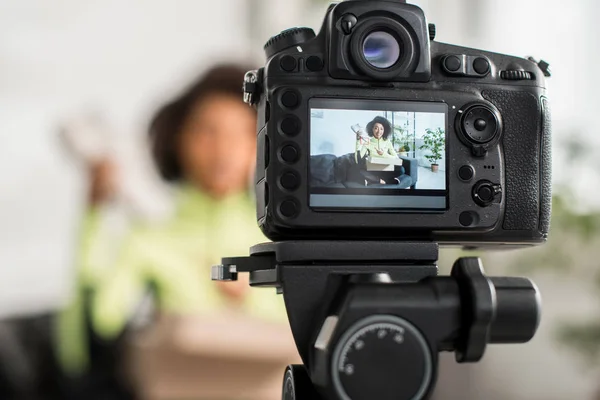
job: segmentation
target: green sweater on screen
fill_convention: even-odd
[[[218,264],[223,256],[246,256],[251,245],[266,241],[256,223],[254,203],[246,193],[232,196],[223,200],[216,200],[190,186],[182,186],[179,192],[175,216],[164,224],[135,227],[124,242],[118,257],[109,265],[102,265],[101,241],[98,237],[98,214],[91,211],[84,222],[79,276],[80,288],[76,299],[58,318],[58,355],[66,371],[72,373],[85,370],[89,362],[83,319],[83,292],[90,289],[93,294],[91,308],[92,325],[97,334],[106,339],[114,338],[121,332],[150,285],[156,289],[156,304],[161,311],[179,314],[211,314],[229,306],[229,302],[210,279],[210,265]],[[283,300],[274,290],[262,289],[251,289],[241,307],[245,313],[259,318],[283,322],[287,320]]]
[[[387,139],[378,139],[374,137],[370,137],[368,142],[366,143],[357,140],[356,148],[360,153],[361,158],[368,154],[372,157],[379,157],[398,158],[398,155],[394,149],[391,141]],[[381,155],[376,151],[378,150],[382,152]]]

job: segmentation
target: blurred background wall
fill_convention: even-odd
[[[82,110],[99,110],[113,126],[112,145],[124,172],[151,209],[159,209],[165,190],[155,180],[145,153],[144,130],[150,113],[158,106],[158,98],[163,98],[217,60],[250,60],[258,66],[262,61],[262,43],[278,31],[298,24],[318,29],[327,3],[320,0],[182,0],[172,1],[150,0],[125,2],[113,0],[1,0],[0,5],[0,315],[5,316],[55,309],[68,297],[72,281],[71,272],[78,226],[84,201],[83,178],[75,163],[66,156],[56,133],[61,122]],[[600,64],[598,48],[600,29],[595,20],[600,12],[600,2],[588,0],[567,3],[557,0],[415,0],[437,26],[437,40],[522,56],[530,55],[550,61],[553,75],[548,82],[554,129],[554,180],[557,192],[568,198],[568,209],[576,215],[600,211],[599,177],[596,154],[600,154],[600,138],[597,119],[599,80],[595,78],[595,67]],[[555,327],[572,317],[598,318],[598,298],[591,281],[599,252],[589,248],[566,260],[568,272],[536,268],[523,270],[525,260],[533,267],[544,260],[543,249],[517,256],[489,255],[487,267],[495,274],[522,273],[532,276],[541,287],[546,306],[540,334],[529,345],[492,348],[481,364],[441,372],[441,385],[449,394],[470,387],[472,398],[501,399],[589,399],[597,388],[598,374],[587,371],[578,358],[556,339]],[[567,252],[580,241],[574,233],[552,245]]]
[[[79,171],[63,150],[57,134],[59,125],[74,114],[94,110],[104,115],[113,126],[112,143],[128,181],[147,190],[149,177],[143,133],[150,115],[158,106],[158,98],[165,99],[209,65],[217,61],[246,59],[252,54],[248,35],[247,0],[198,1],[89,1],[63,0],[52,2],[32,0],[0,1],[0,144],[0,254],[0,315],[53,308],[66,298],[78,225],[85,190]],[[146,199],[152,203],[152,195],[146,191]]]

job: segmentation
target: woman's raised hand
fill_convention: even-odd
[[[106,157],[93,162],[88,166],[89,186],[89,200],[90,205],[97,205],[109,201],[117,194],[118,188],[118,172],[115,163],[110,158]]]

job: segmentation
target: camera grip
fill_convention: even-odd
[[[503,91],[486,90],[482,94],[484,98],[494,104],[501,113],[504,124],[504,130],[502,141],[505,169],[505,209],[503,225],[504,230],[517,230],[538,231],[540,212],[540,157],[541,107],[536,96],[529,92]]]
[[[552,161],[551,118],[551,111],[549,102],[547,98],[542,98],[542,109],[541,164],[540,174],[541,178],[540,216],[539,226],[539,230],[545,234],[549,231],[550,225],[552,202]]]

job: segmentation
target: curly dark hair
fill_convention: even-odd
[[[376,116],[372,121],[367,124],[366,129],[367,132],[369,137],[373,137],[373,129],[375,124],[377,123],[381,124],[384,128],[384,132],[383,137],[384,140],[387,140],[389,136],[392,132],[392,127],[390,122],[385,118],[380,116]]]
[[[185,122],[197,103],[211,95],[220,94],[234,96],[242,100],[243,93],[242,88],[244,73],[252,68],[231,64],[223,64],[215,66],[199,77],[184,91],[174,99],[162,106],[154,115],[149,126],[149,134],[151,142],[151,150],[154,161],[162,178],[168,181],[179,181],[183,176],[178,151],[178,141]]]

